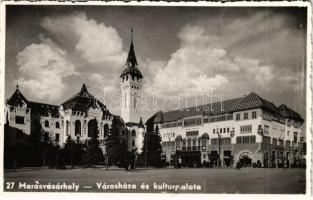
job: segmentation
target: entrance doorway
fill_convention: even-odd
[[[182,166],[193,167],[197,167],[201,165],[201,155],[200,151],[184,151],[186,152],[181,152]]]
[[[250,153],[248,152],[245,152],[241,153],[239,157],[239,161],[241,165],[241,166],[246,167],[250,167],[252,163],[252,159]]]
[[[232,159],[231,150],[224,150],[223,154],[224,152],[224,164],[226,167],[230,167],[232,163]]]

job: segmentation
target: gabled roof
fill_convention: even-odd
[[[84,83],[83,85],[79,93],[78,93],[63,103],[62,104],[64,110],[72,109],[73,111],[88,112],[86,111],[90,108],[96,109],[97,108],[103,110],[101,111],[105,111],[105,114],[112,115],[106,109],[105,105],[98,100],[91,94],[88,91]]]
[[[10,98],[7,100],[7,104],[11,105],[12,106],[19,106],[21,107],[26,104],[27,108],[28,106],[29,108],[28,101],[19,90],[17,85],[17,88]]]
[[[278,107],[280,111],[281,115],[287,118],[301,121],[302,123],[304,120],[299,113],[296,112],[284,104],[283,104]]]
[[[160,123],[164,122],[163,121],[163,115],[162,111],[160,111],[158,112],[148,119],[145,124],[148,125]]]
[[[235,104],[234,103],[233,109],[232,107],[233,112],[252,109],[258,108],[261,108],[274,114],[276,114],[280,115],[280,111],[279,110],[273,103],[262,98],[255,93],[253,92],[250,93],[250,94],[239,99],[241,100]]]
[[[160,111],[152,116],[147,120],[146,124],[157,123],[171,122],[176,121],[185,117],[189,117],[201,115],[211,116],[229,113],[232,113],[247,110],[255,109],[260,108],[269,112],[277,116],[283,116],[280,109],[278,108],[271,102],[262,98],[252,91],[250,94],[239,98],[237,98],[215,102],[209,104],[191,107],[181,110],[176,110],[165,112]],[[295,117],[299,120],[301,119],[303,120],[299,114],[293,111],[287,107],[289,109],[285,112],[290,116]]]

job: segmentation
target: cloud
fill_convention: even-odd
[[[43,19],[40,24],[43,28],[50,32],[55,36],[57,40],[66,45],[74,49],[77,53],[81,55],[84,60],[92,64],[97,64],[105,62],[120,64],[125,61],[123,59],[126,55],[122,48],[122,40],[116,30],[112,26],[107,26],[103,23],[99,23],[92,19],[88,19],[86,14],[84,12],[80,12],[69,15],[49,16],[44,18]]]
[[[241,17],[233,18],[228,18],[220,24],[216,24],[216,18],[206,21],[196,21],[185,24],[177,35],[180,40],[180,47],[173,53],[168,61],[163,61],[156,74],[149,82],[151,87],[154,88],[158,95],[164,96],[170,96],[176,94],[182,94],[203,93],[213,88],[214,90],[222,93],[227,98],[247,94],[253,90],[262,94],[266,93],[273,95],[277,92],[284,91],[287,97],[291,88],[295,88],[299,89],[299,83],[301,73],[294,73],[295,67],[282,61],[278,61],[276,57],[280,57],[283,60],[289,60],[295,56],[290,54],[290,47],[294,46],[293,41],[296,41],[296,32],[286,25],[284,16],[263,12],[259,12],[251,15],[248,19]],[[147,88],[146,91],[151,93],[151,88]],[[280,48],[282,47],[289,46],[289,48]]]
[[[126,52],[122,50],[123,43],[116,30],[112,27],[88,18],[84,12],[79,12],[66,15],[47,16],[42,19],[39,24],[42,28],[46,30],[50,38],[45,39],[43,35],[39,35],[40,43],[36,44],[34,43],[29,45],[17,55],[17,64],[22,77],[18,80],[35,100],[50,100],[56,102],[61,102],[66,101],[62,95],[69,91],[73,91],[76,84],[81,85],[83,82],[90,86],[94,89],[102,91],[104,87],[114,90],[119,89],[117,85],[119,74],[126,59]]]
[[[68,76],[76,74],[75,67],[67,58],[66,52],[60,49],[53,45],[51,41],[47,40],[39,44],[32,44],[28,46],[22,51],[17,55],[17,64],[20,66],[19,71],[22,76],[18,79],[18,83],[23,86],[23,87],[30,95],[43,100],[47,100],[51,101],[62,97],[64,90],[65,92],[66,86],[62,79]]]

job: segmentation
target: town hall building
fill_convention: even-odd
[[[83,143],[88,141],[93,133],[95,127],[98,127],[100,146],[105,154],[105,146],[104,141],[109,132],[114,117],[118,118],[125,126],[120,128],[120,137],[126,141],[128,146],[128,151],[134,151],[141,152],[144,134],[144,127],[139,110],[136,107],[136,100],[141,90],[143,76],[139,70],[134,48],[132,36],[131,37],[131,43],[125,67],[120,75],[122,95],[121,108],[121,116],[116,116],[110,113],[106,106],[92,95],[87,89],[86,85],[82,84],[80,91],[72,97],[60,105],[53,105],[31,101],[24,96],[18,86],[13,94],[6,102],[6,113],[8,117],[9,126],[16,128],[20,130],[28,136],[39,124],[45,132],[48,132],[53,139],[59,146],[63,146],[69,135],[74,141]]]

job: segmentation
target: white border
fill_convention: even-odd
[[[132,200],[145,199],[172,199],[176,198],[183,199],[194,199],[213,198],[217,200],[220,199],[238,199],[242,200],[254,198],[259,199],[287,199],[285,200],[310,199],[312,192],[312,188],[311,184],[312,178],[311,174],[312,152],[311,136],[312,108],[312,82],[311,78],[312,58],[312,8],[310,2],[289,2],[285,1],[277,2],[227,2],[223,3],[219,2],[207,2],[203,1],[197,2],[166,2],[162,1],[158,2],[150,2],[146,1],[138,2],[125,2],[121,1],[107,2],[90,1],[86,2],[53,2],[49,1],[35,2],[22,1],[18,2],[1,2],[0,9],[0,42],[1,40],[0,47],[0,75],[1,79],[0,88],[0,145],[0,198],[9,199],[18,199],[22,197],[24,199],[42,199],[42,197],[50,199],[66,199],[70,198],[89,199],[102,199],[106,198],[115,199],[127,199]],[[5,7],[7,5],[83,5],[121,6],[174,6],[209,7],[280,7],[307,7],[307,34],[306,87],[306,126],[307,148],[307,153],[306,158],[307,162],[306,177],[306,189],[307,193],[304,195],[262,195],[224,194],[162,194],[158,193],[154,194],[140,193],[119,193],[64,193],[42,192],[3,192],[3,167],[1,164],[3,160],[3,125],[5,121],[5,118],[3,110],[4,102],[5,69],[4,65],[5,59]]]

